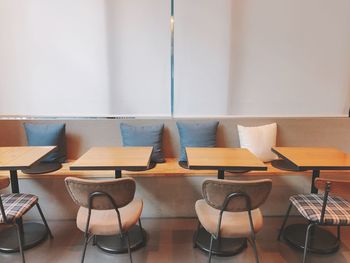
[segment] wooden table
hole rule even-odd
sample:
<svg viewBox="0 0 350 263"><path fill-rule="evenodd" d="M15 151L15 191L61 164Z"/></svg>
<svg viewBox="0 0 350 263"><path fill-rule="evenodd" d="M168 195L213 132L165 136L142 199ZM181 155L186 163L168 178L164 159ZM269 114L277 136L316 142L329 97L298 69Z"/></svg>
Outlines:
<svg viewBox="0 0 350 263"><path fill-rule="evenodd" d="M124 170L134 169L134 168L147 170L150 164L150 159L153 147L93 147L90 149L76 161L70 167L71 170L115 170L115 178L121 178L121 171Z"/></svg>
<svg viewBox="0 0 350 263"><path fill-rule="evenodd" d="M273 147L272 151L287 162L297 170L312 170L311 193L316 194L318 191L314 184L315 179L320 176L320 170L350 170L350 155L335 148L325 147ZM309 250L315 253L319 253L323 254L328 253L332 253L338 250L339 246L339 241L334 235L329 232L317 227L310 238L311 238L309 245ZM302 249L304 248L306 228L307 224L294 224L286 227L284 233L284 237L287 242L296 247Z"/></svg>
<svg viewBox="0 0 350 263"><path fill-rule="evenodd" d="M153 147L94 147L90 149L82 156L70 166L71 170L115 170L115 178L121 178L122 174L122 170L139 169L147 170L149 168L151 155ZM125 241L119 236L98 236L96 239L96 245L103 250L110 253L123 253L128 251ZM136 225L130 229L128 234L129 236L130 248L135 249L142 246L144 243L144 239L145 233L142 233L141 228Z"/></svg>
<svg viewBox="0 0 350 263"><path fill-rule="evenodd" d="M26 146L22 147L0 147L0 170L6 170L10 171L12 193L20 193L19 188L17 170L26 169L35 164L45 157L57 147L55 146ZM35 223L26 223L24 224L20 223L20 230L24 236L23 240L24 240L23 248L26 249L33 247L45 240L47 236L47 229L43 224ZM6 229L0 233L0 252L17 252L19 248L16 229L12 227Z"/></svg>
<svg viewBox="0 0 350 263"><path fill-rule="evenodd" d="M189 169L204 170L218 170L218 179L224 179L224 174L225 170L235 171L248 170L267 170L267 167L253 154L249 150L242 148L196 148L186 147L187 160ZM239 253L247 247L247 238L221 238L220 244L215 238L214 240L212 253L220 256L230 256ZM209 252L211 235L201 226L194 235L197 247L204 251Z"/></svg>
<svg viewBox="0 0 350 263"><path fill-rule="evenodd" d="M253 154L249 150L242 148L198 148L186 147L186 151L188 164L188 169L203 170L218 170L218 179L224 179L224 174L225 170L237 171L244 170L267 170L267 166L266 166Z"/></svg>

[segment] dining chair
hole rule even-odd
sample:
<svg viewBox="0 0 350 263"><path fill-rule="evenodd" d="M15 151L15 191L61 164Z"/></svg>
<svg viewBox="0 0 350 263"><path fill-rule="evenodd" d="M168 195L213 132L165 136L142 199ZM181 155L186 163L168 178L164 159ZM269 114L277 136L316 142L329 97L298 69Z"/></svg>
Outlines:
<svg viewBox="0 0 350 263"><path fill-rule="evenodd" d="M81 262L84 262L85 254L88 242L92 239L94 243L97 235L105 236L110 235L119 235L125 241L127 245L130 262L132 262L132 258L129 240L128 232L135 224L139 223L141 234L144 244L145 240L140 218L143 207L143 200L134 197L136 186L134 179L130 178L123 178L108 180L90 180L71 177L66 177L65 182L66 186L71 197L76 204L80 206L76 220L77 227L84 233L84 247Z"/></svg>
<svg viewBox="0 0 350 263"><path fill-rule="evenodd" d="M4 224L15 225L17 230L17 236L18 240L19 250L23 263L25 262L25 259L23 249L24 238L23 233L23 228L21 220L24 215L33 207L36 206L38 210L42 220L51 239L53 236L45 218L39 204L37 196L31 194L19 193L11 193L9 194L0 194L0 224ZM0 176L0 190L8 187L10 183L9 177L4 176Z"/></svg>
<svg viewBox="0 0 350 263"><path fill-rule="evenodd" d="M198 200L195 205L195 209L199 220L197 234L202 225L207 232L211 234L209 253L209 263L211 260L214 239L220 241L221 238L246 238L253 248L256 262L259 262L255 239L256 233L260 231L263 226L263 217L259 208L266 200L272 188L272 181L269 179L245 181L228 180L212 179L204 180L202 187L202 191L204 199ZM196 242L198 236L196 236L193 241Z"/></svg>
<svg viewBox="0 0 350 263"><path fill-rule="evenodd" d="M300 214L309 221L306 233L303 256L302 263L306 262L308 247L310 240L310 233L316 225L325 226L337 226L337 237L340 241L340 226L350 226L350 202L339 196L349 191L350 181L335 180L331 179L317 178L315 180L315 187L324 192L321 194L301 194L290 196L290 204L278 235L278 239L279 241L282 235L291 210L293 206L297 209Z"/></svg>

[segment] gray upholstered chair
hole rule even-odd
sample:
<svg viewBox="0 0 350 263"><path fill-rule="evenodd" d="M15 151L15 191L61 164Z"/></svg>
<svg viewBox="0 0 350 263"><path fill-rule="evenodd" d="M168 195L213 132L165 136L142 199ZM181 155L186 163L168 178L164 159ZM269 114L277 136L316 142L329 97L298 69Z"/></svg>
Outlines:
<svg viewBox="0 0 350 263"><path fill-rule="evenodd" d="M143 206L143 201L134 197L136 186L135 181L131 178L124 178L108 180L89 180L71 177L67 177L65 181L68 191L74 202L80 206L77 216L76 222L79 229L84 232L85 240L81 263L84 262L86 248L89 240L97 235L115 235L120 234L127 242L130 260L132 263L132 259L128 234L128 230L138 222L139 223L142 236L143 236L140 218Z"/></svg>
<svg viewBox="0 0 350 263"><path fill-rule="evenodd" d="M279 241L283 232L292 207L294 206L302 216L308 220L309 222L306 233L303 257L302 263L306 262L306 258L308 250L308 246L310 241L310 232L316 225L327 226L337 226L338 241L340 238L340 226L350 226L350 202L339 196L345 193L348 193L350 188L350 181L334 180L319 178L315 178L315 184L316 188L325 192L322 194L301 194L290 196L290 204L278 236Z"/></svg>
<svg viewBox="0 0 350 263"><path fill-rule="evenodd" d="M21 219L30 209L36 205L38 209L40 215L44 223L50 238L53 238L52 234L46 221L38 202L38 197L31 194L13 193L11 194L4 194L0 195L0 224L9 224L16 225L19 248L23 263L25 262L25 259L23 251L23 231ZM10 182L9 178L5 176L0 176L0 189L3 189L9 186Z"/></svg>
<svg viewBox="0 0 350 263"><path fill-rule="evenodd" d="M204 199L196 201L195 208L199 221L197 234L201 225L211 234L209 257L209 262L211 261L212 251L213 239L228 238L237 238L246 237L251 244L253 248L257 262L259 262L255 240L255 234L263 227L263 217L259 208L266 200L272 188L272 181L268 179L248 181L236 181L228 180L211 179L204 181L202 189ZM195 242L198 237L195 237Z"/></svg>

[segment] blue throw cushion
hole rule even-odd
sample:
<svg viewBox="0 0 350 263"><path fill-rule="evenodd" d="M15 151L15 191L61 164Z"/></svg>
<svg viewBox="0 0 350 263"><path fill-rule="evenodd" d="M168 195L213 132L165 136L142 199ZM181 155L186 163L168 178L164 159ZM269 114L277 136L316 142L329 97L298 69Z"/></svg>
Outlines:
<svg viewBox="0 0 350 263"><path fill-rule="evenodd" d="M151 161L158 163L165 162L164 155L162 148L163 132L164 124L154 125L142 125L144 126L136 125L138 126L121 123L120 126L122 138L123 146L153 146L153 153L152 151Z"/></svg>
<svg viewBox="0 0 350 263"><path fill-rule="evenodd" d="M178 122L176 123L179 133L180 138L181 152L180 161L187 161L186 153L185 151L185 147L216 147L216 135L217 129L219 122L217 121L210 121L206 122Z"/></svg>
<svg viewBox="0 0 350 263"><path fill-rule="evenodd" d="M27 142L28 146L57 146L55 150L42 160L42 162L66 162L66 152L65 129L65 124L40 124L24 123L25 133L26 131Z"/></svg>

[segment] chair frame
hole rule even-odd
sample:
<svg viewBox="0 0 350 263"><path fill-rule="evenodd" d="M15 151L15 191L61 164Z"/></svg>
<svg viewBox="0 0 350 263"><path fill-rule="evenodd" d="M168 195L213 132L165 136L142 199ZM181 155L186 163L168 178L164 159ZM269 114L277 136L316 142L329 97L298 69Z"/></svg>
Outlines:
<svg viewBox="0 0 350 263"><path fill-rule="evenodd" d="M23 246L24 244L24 235L23 237L24 232L23 228L22 217L21 217L13 222L9 221L6 215L5 210L3 204L1 194L0 196L0 211L5 224L14 225L16 226L16 229L19 246L19 250L22 260L23 263L25 263L24 250ZM36 205L39 212L41 218L46 228L49 235L50 239L54 239L51 231L48 225L40 206L38 202L37 201L35 205Z"/></svg>
<svg viewBox="0 0 350 263"><path fill-rule="evenodd" d="M243 212L245 211L248 212L251 234L250 232L251 239L247 238L248 241L251 245L253 249L255 257L257 263L259 263L259 261L256 244L256 240L253 221L251 213L252 209L251 208L251 200L248 194L247 194L243 192L233 192L235 193L231 193L226 196L221 209L220 210L216 234L217 235L211 234L209 256L208 262L210 263L211 261L212 253L213 239L220 240L221 236L220 237L220 232L222 220L223 213L225 212L228 205L231 200L237 198L241 198L243 197L245 201L245 208L246 208ZM194 248L198 237L198 235L201 224L199 220L198 221L198 225L196 235L194 241Z"/></svg>
<svg viewBox="0 0 350 263"><path fill-rule="evenodd" d="M112 196L102 191L95 191L91 193L90 192L88 199L88 214L84 235L84 247L81 262L82 263L84 262L85 256L86 251L88 242L93 238L93 245L97 244L96 243L96 235L89 235L89 228L91 216L91 211L93 208L93 202L94 198L102 196L108 197L107 198L112 205L117 214L118 223L120 231L120 235L123 240L124 236L126 239L128 250L129 258L131 263L132 263L132 258L128 233L128 231L123 232L121 218L119 210ZM140 218L139 218L138 222L140 227L141 235L143 240L143 244L145 242L145 238L144 236Z"/></svg>
<svg viewBox="0 0 350 263"><path fill-rule="evenodd" d="M321 226L337 226L337 239L340 240L340 227L343 226L347 226L347 224L338 224L330 225L332 224L327 224L324 222L324 218L326 210L328 199L329 193L331 190L331 181L327 181L325 185L323 201L321 212L320 220L318 221L309 221L309 223L306 232L305 243L303 253L303 258L302 262L305 263L306 261L307 254L310 235L310 232L314 226L318 225ZM280 240L282 235L292 207L294 206L291 202L288 208L280 230L278 235L277 240Z"/></svg>

